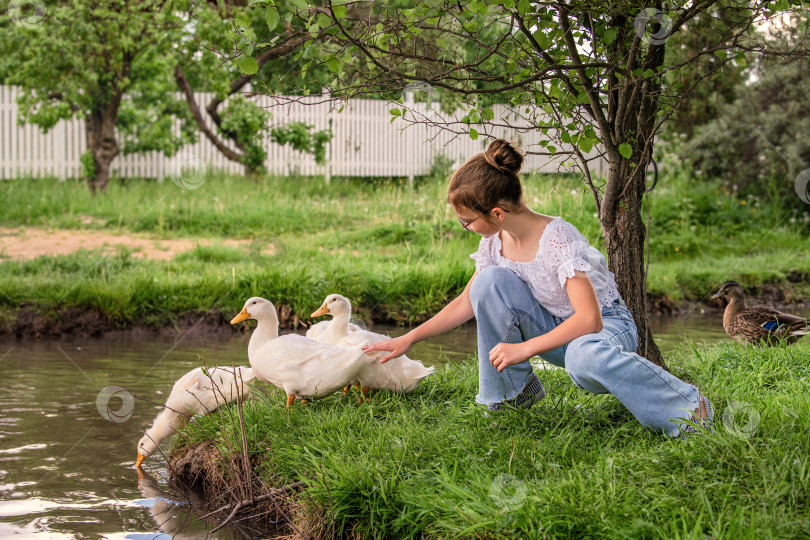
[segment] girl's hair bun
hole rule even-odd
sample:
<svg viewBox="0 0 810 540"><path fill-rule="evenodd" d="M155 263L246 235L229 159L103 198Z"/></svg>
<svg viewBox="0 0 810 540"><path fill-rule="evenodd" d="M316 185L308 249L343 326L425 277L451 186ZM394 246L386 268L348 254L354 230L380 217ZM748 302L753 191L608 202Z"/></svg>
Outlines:
<svg viewBox="0 0 810 540"><path fill-rule="evenodd" d="M523 160L523 155L507 141L503 139L496 139L491 142L484 154L486 161L493 167L505 173L517 175L522 166Z"/></svg>

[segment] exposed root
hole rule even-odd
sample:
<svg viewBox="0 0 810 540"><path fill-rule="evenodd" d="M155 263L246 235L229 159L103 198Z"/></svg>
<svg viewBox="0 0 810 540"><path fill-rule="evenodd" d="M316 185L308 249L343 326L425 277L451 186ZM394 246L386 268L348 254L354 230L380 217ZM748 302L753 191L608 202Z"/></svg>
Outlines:
<svg viewBox="0 0 810 540"><path fill-rule="evenodd" d="M291 539L315 539L330 538L334 525L327 523L326 512L306 496L305 492L300 491L306 482L300 481L274 488L253 477L253 491L256 495L251 499L243 496L247 491L244 479L233 472L241 469L241 454L236 454L231 458L225 457L209 441L182 448L170 455L169 467L173 474L173 481L183 483L193 487L202 494L211 511L198 519L221 518L213 532L231 523L249 521L253 527L260 528L262 532L288 533ZM253 471L260 464L254 455L250 460Z"/></svg>

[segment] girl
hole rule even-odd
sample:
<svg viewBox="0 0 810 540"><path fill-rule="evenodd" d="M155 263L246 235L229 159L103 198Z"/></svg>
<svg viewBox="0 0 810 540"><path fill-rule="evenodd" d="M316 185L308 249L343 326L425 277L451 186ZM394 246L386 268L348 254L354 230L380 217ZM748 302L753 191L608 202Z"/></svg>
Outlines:
<svg viewBox="0 0 810 540"><path fill-rule="evenodd" d="M607 270L605 259L574 226L559 218L537 213L526 207L518 174L524 157L504 139L492 141L486 151L470 158L451 176L447 200L457 213L461 226L482 236L478 251L470 256L476 261L476 270L463 292L431 319L401 337L364 347L366 351L390 351L381 362L405 354L414 343L442 334L475 317L478 335L479 390L476 401L494 412L506 406L530 406L545 396L544 387L533 371L528 358L536 355L566 370L576 387L596 393L612 393L644 426L675 436L698 431L683 418L711 430L714 417L712 403L696 389L635 353L637 346L637 329L629 311L618 292L613 273Z"/></svg>

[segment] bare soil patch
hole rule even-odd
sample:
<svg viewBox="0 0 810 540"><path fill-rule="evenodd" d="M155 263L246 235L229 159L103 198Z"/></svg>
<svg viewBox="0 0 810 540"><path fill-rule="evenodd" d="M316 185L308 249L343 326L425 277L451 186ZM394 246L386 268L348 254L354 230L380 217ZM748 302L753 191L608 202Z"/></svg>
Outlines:
<svg viewBox="0 0 810 540"><path fill-rule="evenodd" d="M0 227L0 259L21 260L28 260L45 255L66 255L81 250L106 250L115 251L117 247L122 246L133 251L132 257L150 259L169 260L179 253L215 243L214 240L203 238L188 239L184 238L173 239L157 238L146 235L123 233L118 234L99 230L43 229L32 227L8 228ZM216 244L234 247L247 247L250 242L246 240L224 239L216 240Z"/></svg>

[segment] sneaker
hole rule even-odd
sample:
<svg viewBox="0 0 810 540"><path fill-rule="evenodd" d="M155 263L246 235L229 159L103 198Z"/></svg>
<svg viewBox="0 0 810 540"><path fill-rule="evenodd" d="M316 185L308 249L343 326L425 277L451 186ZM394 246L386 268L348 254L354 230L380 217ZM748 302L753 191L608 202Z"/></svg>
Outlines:
<svg viewBox="0 0 810 540"><path fill-rule="evenodd" d="M714 421L714 408L710 400L704 394L699 394L699 399L703 401L707 413L706 418L698 419L691 415L689 421L705 429L709 434L713 433ZM688 424L681 425L679 436L686 436L701 433L695 426Z"/></svg>
<svg viewBox="0 0 810 540"><path fill-rule="evenodd" d="M492 412L504 410L506 408L511 407L515 408L520 407L528 408L543 399L546 394L544 387L538 377L533 373L523 389L515 398L501 402L493 402L488 405L487 410Z"/></svg>

